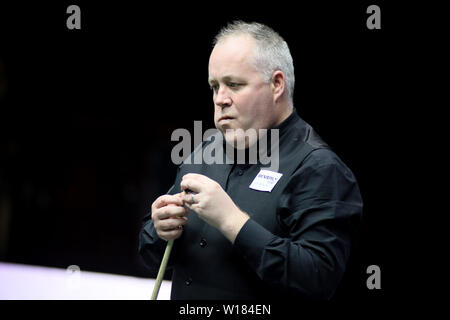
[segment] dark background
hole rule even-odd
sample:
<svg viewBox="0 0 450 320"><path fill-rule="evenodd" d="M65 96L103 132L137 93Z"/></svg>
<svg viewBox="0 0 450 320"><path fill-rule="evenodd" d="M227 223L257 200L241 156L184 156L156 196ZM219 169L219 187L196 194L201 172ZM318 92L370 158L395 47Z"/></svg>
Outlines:
<svg viewBox="0 0 450 320"><path fill-rule="evenodd" d="M161 5L143 4L137 1L120 3L76 1L0 4L0 261L59 267L75 264L84 270L148 277L154 277L156 271L144 267L137 253L138 234L143 215L150 210L151 203L171 186L177 168L170 160L171 149L176 143L169 140L175 128L186 128L192 132L194 120L203 120L203 131L214 126L212 97L207 81L207 70L212 38L225 23L237 19L266 23L280 33L290 45L296 73L295 105L301 117L311 124L352 170L358 179L364 202L364 215L352 256L337 299L382 299L398 294L393 289L400 282L405 245L398 233L398 223L410 213L402 211L400 203L405 199L399 184L408 181L400 155L404 146L400 143L406 136L403 124L408 122L409 106L405 102L406 82L415 71L410 68L413 58L409 53L414 44L409 40L421 32L399 21L406 13L404 8L395 8L382 2L351 4L341 1L291 5L285 2L266 4L262 2L185 4L170 2ZM382 273L382 291L369 291L366 286L366 268L373 264L380 266ZM382 12L382 30L366 29L366 7L371 4L379 4ZM72 3L81 7L81 30L68 30L66 9Z"/></svg>

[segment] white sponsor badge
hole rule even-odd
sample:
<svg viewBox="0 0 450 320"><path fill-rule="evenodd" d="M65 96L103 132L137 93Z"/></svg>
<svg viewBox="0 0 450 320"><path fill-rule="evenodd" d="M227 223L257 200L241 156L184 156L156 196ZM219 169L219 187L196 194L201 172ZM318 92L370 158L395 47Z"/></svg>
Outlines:
<svg viewBox="0 0 450 320"><path fill-rule="evenodd" d="M280 173L262 169L260 171L254 179L249 188L256 190L261 191L271 192L274 187L281 177L283 175Z"/></svg>

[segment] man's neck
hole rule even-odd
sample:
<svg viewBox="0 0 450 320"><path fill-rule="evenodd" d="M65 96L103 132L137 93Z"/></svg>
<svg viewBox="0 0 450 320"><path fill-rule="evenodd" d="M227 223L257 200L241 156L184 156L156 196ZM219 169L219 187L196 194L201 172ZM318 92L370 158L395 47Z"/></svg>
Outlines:
<svg viewBox="0 0 450 320"><path fill-rule="evenodd" d="M293 106L289 104L285 103L285 104L279 106L279 108L281 111L280 115L277 119L277 120L273 126L273 127L277 127L278 126L292 114L293 110Z"/></svg>

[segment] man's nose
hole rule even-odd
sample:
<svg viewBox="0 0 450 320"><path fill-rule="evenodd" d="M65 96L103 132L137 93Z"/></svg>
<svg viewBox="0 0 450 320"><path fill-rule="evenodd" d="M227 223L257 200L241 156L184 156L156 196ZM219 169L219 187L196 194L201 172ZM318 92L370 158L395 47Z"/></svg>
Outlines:
<svg viewBox="0 0 450 320"><path fill-rule="evenodd" d="M227 88L221 87L220 86L215 96L214 102L217 106L224 107L230 106L232 103L231 99L226 89Z"/></svg>

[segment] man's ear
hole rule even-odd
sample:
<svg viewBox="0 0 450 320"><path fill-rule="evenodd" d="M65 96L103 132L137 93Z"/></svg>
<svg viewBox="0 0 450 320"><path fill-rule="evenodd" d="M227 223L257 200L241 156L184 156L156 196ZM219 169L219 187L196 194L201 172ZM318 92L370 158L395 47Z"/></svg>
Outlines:
<svg viewBox="0 0 450 320"><path fill-rule="evenodd" d="M277 70L273 73L271 81L271 86L273 94L274 101L277 102L284 93L286 89L286 80L284 75L282 71L278 70Z"/></svg>

